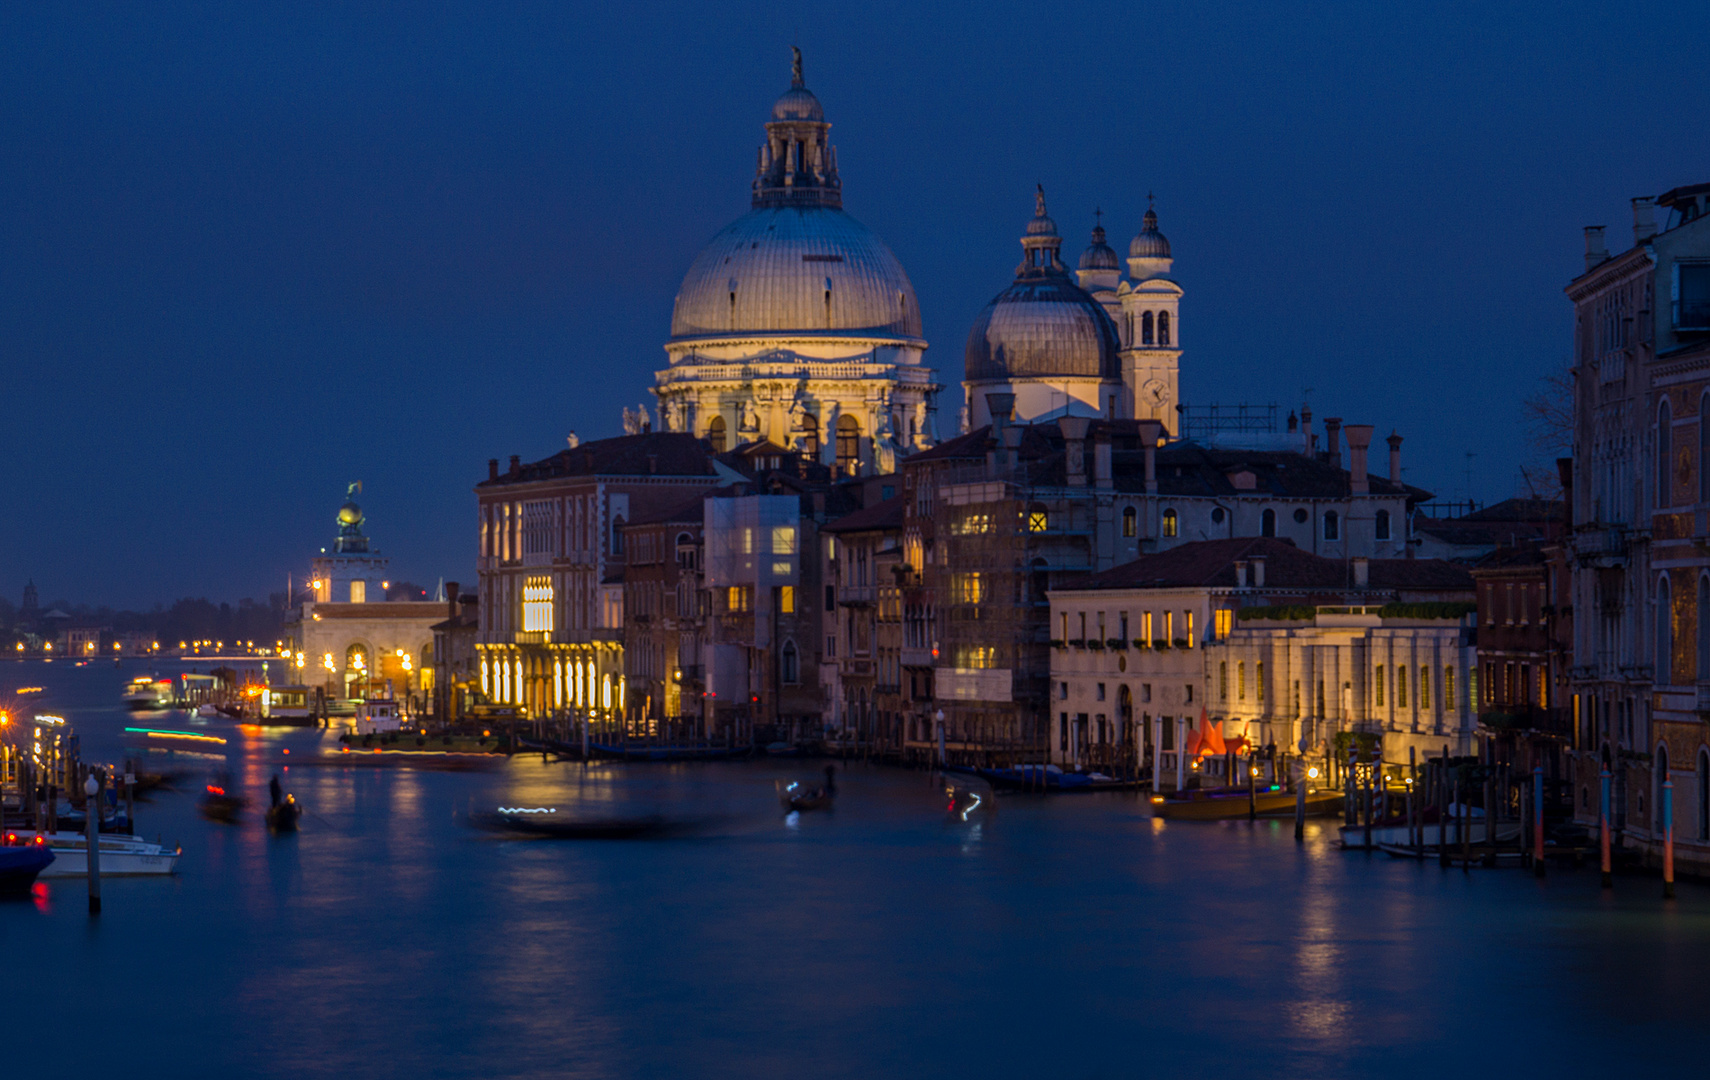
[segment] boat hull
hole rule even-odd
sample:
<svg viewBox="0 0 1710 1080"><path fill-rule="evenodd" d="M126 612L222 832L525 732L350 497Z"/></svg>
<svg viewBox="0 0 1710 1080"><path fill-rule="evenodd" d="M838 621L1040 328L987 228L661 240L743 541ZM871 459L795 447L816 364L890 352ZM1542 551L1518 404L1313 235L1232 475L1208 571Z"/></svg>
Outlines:
<svg viewBox="0 0 1710 1080"><path fill-rule="evenodd" d="M1250 815L1267 818L1288 818L1296 814L1297 798L1293 792L1260 792L1253 797L1251 807L1247 792L1220 792L1213 794L1203 792L1187 798L1155 797L1152 804L1154 817L1176 820L1225 820L1246 818ZM1329 816L1341 811L1344 795L1337 791L1314 791L1306 793L1306 816Z"/></svg>
<svg viewBox="0 0 1710 1080"><path fill-rule="evenodd" d="M1433 823L1420 825L1421 847L1433 851L1439 850L1445 842L1452 848L1459 846L1463 841L1454 821L1444 825ZM1413 848L1413 839L1406 824L1374 826L1371 830L1371 847ZM1348 848L1367 848L1366 830L1364 826L1341 826L1341 843ZM1470 845L1481 845L1487 842L1487 832L1484 820L1475 818L1467 824L1465 842ZM1500 843L1513 842L1519 838L1520 828L1517 823L1498 823L1496 830L1496 840Z"/></svg>
<svg viewBox="0 0 1710 1080"><path fill-rule="evenodd" d="M42 845L0 847L0 896L16 896L28 894L38 875L56 859L50 848Z"/></svg>
<svg viewBox="0 0 1710 1080"><path fill-rule="evenodd" d="M159 844L134 838L103 835L100 839L100 873L104 877L149 876L168 876L174 874L182 849L168 849ZM48 846L55 858L38 874L42 878L85 877L88 872L87 846L85 837L80 834L61 832L47 834ZM21 831L17 834L20 839L33 839L34 833Z"/></svg>

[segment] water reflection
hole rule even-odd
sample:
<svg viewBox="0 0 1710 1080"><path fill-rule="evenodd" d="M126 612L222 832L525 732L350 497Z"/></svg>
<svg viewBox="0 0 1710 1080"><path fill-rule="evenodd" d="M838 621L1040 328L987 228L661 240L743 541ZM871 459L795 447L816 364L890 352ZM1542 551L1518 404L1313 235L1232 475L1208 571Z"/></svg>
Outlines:
<svg viewBox="0 0 1710 1080"><path fill-rule="evenodd" d="M1274 1070L1283 1075L1410 1074L1475 1059L1482 1071L1579 1073L1594 1067L1690 1066L1690 1046L1640 1038L1659 1024L1695 1023L1698 973L1710 967L1710 896L1689 884L1666 910L1646 880L1601 896L1593 875L1453 872L1333 849L1333 830L1316 821L1298 846L1287 823L1166 823L1130 796L1041 797L947 800L942 778L852 764L839 770L835 811L781 816L774 784L815 773L813 764L593 766L520 758L468 774L310 762L334 745L324 731L245 729L214 719L235 781L259 808L275 772L306 808L298 835L271 837L257 814L231 828L199 819L191 792L163 792L137 809L141 831L181 840L187 851L176 881L109 880L103 921L91 933L78 881L44 883L30 903L0 905L0 944L51 1000L78 1000L90 969L147 972L146 990L127 997L125 1022L174 1038L174 1068L265 1077L412 1072L436 1076L1058 1075ZM502 806L548 806L596 817L660 813L706 824L690 835L641 842L511 840L469 828L471 816ZM79 727L93 756L117 761L126 742L116 694L131 673L30 668ZM23 1040L12 1056L21 1075L76 1075L111 1067L111 1045ZM210 759L193 759L197 787Z"/></svg>

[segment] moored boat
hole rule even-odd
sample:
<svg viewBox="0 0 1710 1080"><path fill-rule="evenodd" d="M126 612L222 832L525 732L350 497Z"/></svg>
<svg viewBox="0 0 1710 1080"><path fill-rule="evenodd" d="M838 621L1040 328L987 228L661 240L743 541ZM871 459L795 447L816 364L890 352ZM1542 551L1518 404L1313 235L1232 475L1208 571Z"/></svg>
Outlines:
<svg viewBox="0 0 1710 1080"><path fill-rule="evenodd" d="M268 808L265 815L266 825L275 832L296 832L302 806L296 802L294 795L287 794L282 800Z"/></svg>
<svg viewBox="0 0 1710 1080"><path fill-rule="evenodd" d="M1265 789L1253 791L1242 787L1190 789L1151 797L1153 816L1175 820L1221 820L1245 818L1249 816L1272 818L1293 817L1297 808L1297 794L1268 784ZM1306 816L1329 816L1342 810L1343 792L1331 790L1310 790L1306 793L1305 808Z"/></svg>
<svg viewBox="0 0 1710 1080"><path fill-rule="evenodd" d="M1095 771L1085 772L1067 771L1056 765L1027 764L1008 768L994 768L959 766L944 766L943 772L981 777L997 790L1056 793L1134 790L1147 785L1138 780L1125 780Z"/></svg>
<svg viewBox="0 0 1710 1080"><path fill-rule="evenodd" d="M199 810L206 817L212 820L228 823L236 823L247 803L247 799L228 792L223 783L211 783L206 786L205 794L199 803Z"/></svg>
<svg viewBox="0 0 1710 1080"><path fill-rule="evenodd" d="M160 844L125 835L103 834L99 837L100 871L102 876L156 876L173 874L182 848L168 848ZM87 876L88 870L86 834L70 832L37 833L33 830L14 830L7 833L8 841L33 842L39 835L55 857L38 875L45 878Z"/></svg>
<svg viewBox="0 0 1710 1080"><path fill-rule="evenodd" d="M126 707L134 711L156 711L170 708L173 702L172 683L170 679L160 679L152 675L143 675L131 680L122 695L122 700Z"/></svg>
<svg viewBox="0 0 1710 1080"><path fill-rule="evenodd" d="M589 756L628 761L674 761L727 760L745 757L752 753L752 746L684 745L648 745L604 744L589 742ZM579 753L579 748L569 744L547 742L540 745L555 752Z"/></svg>
<svg viewBox="0 0 1710 1080"><path fill-rule="evenodd" d="M776 781L780 803L787 812L801 812L829 808L836 797L835 766L827 765L825 771L826 780L824 784L810 789L799 781Z"/></svg>

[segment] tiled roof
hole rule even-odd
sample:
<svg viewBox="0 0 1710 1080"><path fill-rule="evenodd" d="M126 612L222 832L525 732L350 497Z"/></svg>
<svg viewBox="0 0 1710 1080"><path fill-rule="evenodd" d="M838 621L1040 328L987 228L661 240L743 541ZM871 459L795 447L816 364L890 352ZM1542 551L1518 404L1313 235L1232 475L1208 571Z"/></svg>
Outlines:
<svg viewBox="0 0 1710 1080"><path fill-rule="evenodd" d="M699 492L677 504L671 506L660 512L630 521L626 524L626 530L632 530L643 526L663 524L701 524L704 519L704 498L714 493L712 491Z"/></svg>
<svg viewBox="0 0 1710 1080"><path fill-rule="evenodd" d="M476 487L490 487L576 476L623 475L658 475L676 477L712 477L718 475L711 462L711 453L703 441L688 433L646 433L591 441L562 451L540 461L524 464L515 472L502 473L497 479L481 481Z"/></svg>
<svg viewBox="0 0 1710 1080"><path fill-rule="evenodd" d="M832 533L848 533L902 529L906 513L905 497L899 495L869 507L852 512L822 527L821 531Z"/></svg>
<svg viewBox="0 0 1710 1080"><path fill-rule="evenodd" d="M1321 557L1299 549L1285 540L1273 538L1248 538L1188 543L1155 555L1150 555L1059 587L1064 590L1203 587L1210 588L1235 588L1237 583L1236 560L1265 559L1265 592L1345 590L1353 589L1353 561ZM1465 568L1443 560L1369 559L1369 587L1378 590L1408 589L1471 590L1474 583Z"/></svg>

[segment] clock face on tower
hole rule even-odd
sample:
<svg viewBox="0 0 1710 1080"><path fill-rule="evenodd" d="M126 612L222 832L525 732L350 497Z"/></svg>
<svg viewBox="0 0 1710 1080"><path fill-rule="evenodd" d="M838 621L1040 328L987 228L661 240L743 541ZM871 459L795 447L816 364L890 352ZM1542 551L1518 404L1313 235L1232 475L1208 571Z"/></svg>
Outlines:
<svg viewBox="0 0 1710 1080"><path fill-rule="evenodd" d="M1149 379L1142 384L1142 400L1153 406L1162 406L1167 402L1168 392L1166 385L1162 381L1155 379Z"/></svg>

